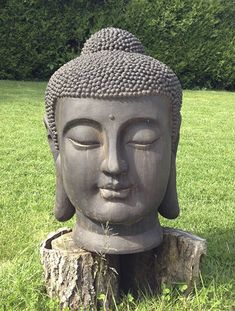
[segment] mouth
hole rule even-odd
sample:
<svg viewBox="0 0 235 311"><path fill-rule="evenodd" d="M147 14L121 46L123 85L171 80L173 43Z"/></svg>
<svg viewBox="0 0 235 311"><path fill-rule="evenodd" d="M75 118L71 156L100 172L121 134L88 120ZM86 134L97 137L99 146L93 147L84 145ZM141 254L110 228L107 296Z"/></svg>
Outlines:
<svg viewBox="0 0 235 311"><path fill-rule="evenodd" d="M107 200L123 199L127 198L131 190L131 188L130 187L126 188L114 187L115 186L111 187L110 186L108 187L103 187L99 188L100 190L101 197L102 197Z"/></svg>

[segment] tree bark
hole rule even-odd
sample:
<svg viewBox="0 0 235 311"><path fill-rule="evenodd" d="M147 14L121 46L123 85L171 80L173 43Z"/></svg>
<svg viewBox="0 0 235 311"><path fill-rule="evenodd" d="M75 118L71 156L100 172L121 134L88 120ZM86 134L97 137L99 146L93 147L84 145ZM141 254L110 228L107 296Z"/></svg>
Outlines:
<svg viewBox="0 0 235 311"><path fill-rule="evenodd" d="M61 309L68 307L72 310L79 310L81 307L84 310L95 310L105 306L106 309L110 309L119 301L121 292L127 293L131 292L135 295L147 291L153 293L159 293L163 283L170 285L177 283L183 283L187 284L189 290L192 284L199 276L201 257L206 254L206 241L189 233L176 229L164 228L164 235L162 244L158 247L150 251L141 253L122 255L109 255L94 253L76 248L71 237L71 229L65 228L61 228L56 232L49 234L46 240L42 242L40 249L41 260L43 265L45 281L48 294L51 298L56 297L59 299Z"/></svg>

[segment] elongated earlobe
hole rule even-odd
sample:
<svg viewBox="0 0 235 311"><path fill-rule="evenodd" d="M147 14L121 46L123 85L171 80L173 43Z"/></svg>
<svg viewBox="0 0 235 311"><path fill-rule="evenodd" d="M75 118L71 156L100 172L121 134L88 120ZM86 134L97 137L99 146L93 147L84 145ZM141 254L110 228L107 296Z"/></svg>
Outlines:
<svg viewBox="0 0 235 311"><path fill-rule="evenodd" d="M60 222L66 221L73 217L75 213L75 209L73 205L71 203L65 191L63 184L62 176L61 171L61 166L60 155L58 155L56 162L56 198L54 210L54 214L57 220L62 221Z"/></svg>
<svg viewBox="0 0 235 311"><path fill-rule="evenodd" d="M159 213L164 217L169 219L173 219L177 217L179 214L179 207L177 194L176 185L176 170L175 155L172 151L171 162L171 170L168 183L167 189L164 197L158 210Z"/></svg>
<svg viewBox="0 0 235 311"><path fill-rule="evenodd" d="M55 147L54 140L53 142L52 136L52 132L49 125L48 121L46 117L44 117L44 122L47 132L48 142L53 156L56 169L56 198L54 210L54 214L56 219L63 222L69 220L75 213L75 209L73 205L71 203L65 191L63 184L61 168L61 164L59 152Z"/></svg>

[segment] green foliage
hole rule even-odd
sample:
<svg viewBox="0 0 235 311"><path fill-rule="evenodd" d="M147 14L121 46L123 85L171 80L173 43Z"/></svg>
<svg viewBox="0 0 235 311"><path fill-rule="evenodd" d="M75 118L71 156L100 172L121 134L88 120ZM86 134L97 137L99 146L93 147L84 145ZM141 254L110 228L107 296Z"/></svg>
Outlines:
<svg viewBox="0 0 235 311"><path fill-rule="evenodd" d="M126 27L138 35L147 48L148 53L166 63L175 71L182 81L184 88L202 87L211 88L232 88L235 82L235 76L232 77L232 61L234 60L232 50L232 40L234 40L234 33L231 20L235 18L235 11L231 3L218 0L205 1L201 0L159 0L155 1L143 0L140 1L132 0L129 6L129 18ZM229 73L230 77L226 74Z"/></svg>
<svg viewBox="0 0 235 311"><path fill-rule="evenodd" d="M165 311L226 311L235 309L235 241L234 236L235 220L234 216L235 198L234 165L235 161L234 134L234 102L235 94L230 92L200 91L185 91L182 112L183 118L180 142L177 157L177 184L181 213L180 217L173 221L161 218L161 224L186 230L205 238L208 243L208 253L203 262L202 281L189 296L185 295L187 288L185 284L176 284L175 289L165 287L160 297L145 297L139 302L128 294L114 310L125 311L131 310L140 311L148 311L152 310ZM0 220L0 311L54 311L60 309L57 301L49 299L45 291L42 267L39 256L39 244L48 234L62 226L72 227L75 219L62 224L55 220L52 211L54 205L55 185L54 164L47 144L45 130L42 120L44 109L43 99L46 83L32 82L0 81L0 148ZM105 296L100 293L98 300L104 301Z"/></svg>
<svg viewBox="0 0 235 311"><path fill-rule="evenodd" d="M0 79L48 79L53 72L66 62L78 55L85 41L91 34L104 27L113 26L129 30L141 39L148 53L169 65L181 79L184 88L202 87L207 88L222 88L233 89L235 82L234 67L234 33L235 7L231 1L221 0L132 0L41 0L6 0L1 2L0 21L0 36L1 40L0 49Z"/></svg>

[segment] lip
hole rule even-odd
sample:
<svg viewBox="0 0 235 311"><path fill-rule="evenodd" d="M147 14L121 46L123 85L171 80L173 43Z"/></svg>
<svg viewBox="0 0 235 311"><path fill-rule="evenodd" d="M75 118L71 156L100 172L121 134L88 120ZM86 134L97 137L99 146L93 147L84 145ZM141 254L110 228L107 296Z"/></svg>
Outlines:
<svg viewBox="0 0 235 311"><path fill-rule="evenodd" d="M127 198L131 190L131 188L130 187L126 188L122 188L113 186L112 188L110 187L102 187L98 189L100 189L100 193L103 198L107 200L118 199L123 199Z"/></svg>

